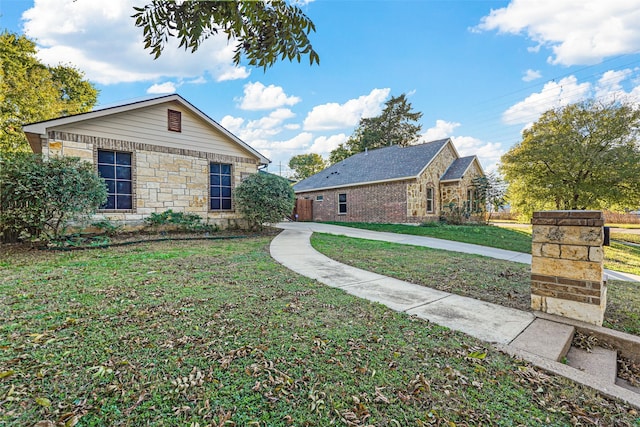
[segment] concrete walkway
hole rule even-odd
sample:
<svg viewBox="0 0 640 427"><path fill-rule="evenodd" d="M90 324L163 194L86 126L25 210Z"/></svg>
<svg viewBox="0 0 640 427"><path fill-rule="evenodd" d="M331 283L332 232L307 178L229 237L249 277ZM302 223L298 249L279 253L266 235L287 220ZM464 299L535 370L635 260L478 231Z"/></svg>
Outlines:
<svg viewBox="0 0 640 427"><path fill-rule="evenodd" d="M285 230L307 231L311 233L316 232L373 240L418 246L483 256L526 264L531 264L531 255L522 253L472 244L452 241L428 237L366 230L349 227L327 224L308 222L282 222L276 226ZM608 270L604 270L609 280L618 280L640 282L640 276L632 274Z"/></svg>
<svg viewBox="0 0 640 427"><path fill-rule="evenodd" d="M604 382L600 375L584 372L561 363L560 359L570 347L574 327L565 325L566 319L555 319L551 315L551 321L536 317L534 313L510 308L417 285L346 265L331 259L318 252L311 246L310 239L313 232L321 232L375 240L380 240L481 255L523 263L531 263L531 255L480 246L424 237L377 232L317 223L280 223L279 227L285 229L271 243L270 250L273 258L286 267L300 274L359 297L383 304L394 310L404 312L491 343L501 350L524 359L546 370L595 389L608 396L620 399L640 409L640 392L618 386L610 380ZM620 340L635 340L635 349L640 348L640 338L612 331L621 336ZM555 333L555 329L567 331Z"/></svg>
<svg viewBox="0 0 640 427"><path fill-rule="evenodd" d="M300 274L317 280L329 286L340 288L353 295L383 304L397 311L402 311L450 328L461 331L488 342L507 344L517 337L536 317L530 313L436 290L345 265L323 255L313 249L309 240L312 233L307 222L297 230L302 223L293 223L293 227L283 223L285 230L272 241L271 254L274 259L288 268Z"/></svg>

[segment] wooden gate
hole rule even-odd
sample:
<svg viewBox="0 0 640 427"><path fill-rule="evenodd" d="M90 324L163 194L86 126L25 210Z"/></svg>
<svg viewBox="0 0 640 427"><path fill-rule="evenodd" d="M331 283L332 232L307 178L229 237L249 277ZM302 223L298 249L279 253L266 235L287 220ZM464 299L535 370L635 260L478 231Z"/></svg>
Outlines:
<svg viewBox="0 0 640 427"><path fill-rule="evenodd" d="M313 201L309 199L296 199L296 202L293 214L293 219L297 221L313 221Z"/></svg>

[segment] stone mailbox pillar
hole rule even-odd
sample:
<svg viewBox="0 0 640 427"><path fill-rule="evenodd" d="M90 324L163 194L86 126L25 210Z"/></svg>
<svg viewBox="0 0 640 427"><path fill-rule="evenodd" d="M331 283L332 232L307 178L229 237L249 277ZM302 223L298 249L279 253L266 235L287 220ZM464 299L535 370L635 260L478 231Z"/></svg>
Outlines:
<svg viewBox="0 0 640 427"><path fill-rule="evenodd" d="M532 309L583 321L601 326L603 321L606 304L606 283L603 272L603 233L604 217L601 211L543 211L534 213L532 221L533 228L532 243L531 294Z"/></svg>

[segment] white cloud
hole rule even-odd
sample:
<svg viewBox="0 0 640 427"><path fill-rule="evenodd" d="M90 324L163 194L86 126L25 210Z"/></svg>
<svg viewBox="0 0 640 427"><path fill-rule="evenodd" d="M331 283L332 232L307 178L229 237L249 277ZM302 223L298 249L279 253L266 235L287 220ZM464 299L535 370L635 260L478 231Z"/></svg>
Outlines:
<svg viewBox="0 0 640 427"><path fill-rule="evenodd" d="M428 129L421 135L420 142L427 142L447 138L451 138L461 157L473 155L477 156L485 171L491 171L496 169L497 163L504 152L505 152L499 143L486 142L474 137L468 136L454 136L453 132L462 124L454 122L450 122L443 120L436 120L436 125Z"/></svg>
<svg viewBox="0 0 640 427"><path fill-rule="evenodd" d="M141 6L144 2L132 2L128 0L112 0L105 2L86 0L35 0L32 8L23 13L24 34L37 40L39 50L38 57L47 64L69 63L80 66L89 80L103 84L148 81L169 77L192 79L208 74L217 81L246 78L250 73L243 67L235 67L232 62L234 46L228 43L225 37L212 37L195 53L179 48L177 40L171 39L160 58L156 60L143 48L142 31L135 26L131 17L134 5Z"/></svg>
<svg viewBox="0 0 640 427"><path fill-rule="evenodd" d="M352 99L343 104L331 103L315 106L308 114L304 121L304 130L331 130L356 126L361 117L371 117L379 114L382 110L382 106L390 92L390 88L383 89L374 89L367 95L363 95L356 99Z"/></svg>
<svg viewBox="0 0 640 427"><path fill-rule="evenodd" d="M541 75L540 71L536 70L528 69L525 73L522 79L523 81L528 82L538 79L542 76Z"/></svg>
<svg viewBox="0 0 640 427"><path fill-rule="evenodd" d="M190 84L206 84L207 82L206 78L203 76L199 76L187 82Z"/></svg>
<svg viewBox="0 0 640 427"><path fill-rule="evenodd" d="M506 152L499 143L486 142L474 137L468 136L455 136L451 139L462 157L473 155L476 155L481 164L486 171L491 171L495 170L499 161L501 156Z"/></svg>
<svg viewBox="0 0 640 427"><path fill-rule="evenodd" d="M349 137L343 133L329 136L321 136L315 139L313 145L310 147L309 152L324 155L328 154L342 143L344 143Z"/></svg>
<svg viewBox="0 0 640 427"><path fill-rule="evenodd" d="M303 132L288 140L282 141L276 141L269 143L269 148L277 150L283 150L288 151L299 150L308 147L312 140L313 136L310 132Z"/></svg>
<svg viewBox="0 0 640 427"><path fill-rule="evenodd" d="M534 122L544 112L548 110L580 101L588 97L591 90L591 83L578 83L575 76L568 76L557 82L553 81L546 83L540 92L531 94L522 101L510 107L504 112L502 117L504 122L508 124L522 124Z"/></svg>
<svg viewBox="0 0 640 427"><path fill-rule="evenodd" d="M640 102L640 82L634 82L635 86L630 92L626 92L623 87L622 83L628 79L633 77L633 71L629 69L615 71L611 70L604 73L600 79L596 82L595 91L595 97L605 102L608 102L616 100L620 101L624 100L632 102Z"/></svg>
<svg viewBox="0 0 640 427"><path fill-rule="evenodd" d="M269 115L257 120L250 121L247 125L247 128L250 129L273 130L281 127L284 120L295 117L295 115L291 110L287 109L279 109L270 113Z"/></svg>
<svg viewBox="0 0 640 427"><path fill-rule="evenodd" d="M300 102L300 98L293 96L287 96L282 87L273 85L265 86L259 82L254 83L247 83L244 87L244 94L239 107L244 110L262 110L294 105Z"/></svg>
<svg viewBox="0 0 640 427"><path fill-rule="evenodd" d="M270 146L269 138L279 134L285 129L284 121L296 116L290 109L281 108L271 112L270 114L259 119L247 121L245 119L228 115L223 117L220 122L222 126L226 128L243 140L253 146L257 148L256 141L264 147Z"/></svg>
<svg viewBox="0 0 640 427"><path fill-rule="evenodd" d="M571 65L599 63L604 57L635 53L640 49L640 0L535 0L512 0L507 7L494 10L482 19L476 29L489 31L496 30L501 33L518 34L525 34L537 44L536 48L542 46L551 48L554 55L548 59L553 64Z"/></svg>
<svg viewBox="0 0 640 427"><path fill-rule="evenodd" d="M436 125L428 129L423 133L422 133L420 138L421 142L428 142L446 138L450 137L453 133L456 128L460 126L460 123L452 122L448 122L440 119L436 121Z"/></svg>
<svg viewBox="0 0 640 427"><path fill-rule="evenodd" d="M234 117L230 115L226 115L220 120L220 124L225 128L234 134L238 135L240 131L245 120L239 117Z"/></svg>
<svg viewBox="0 0 640 427"><path fill-rule="evenodd" d="M155 84L148 88L146 92L149 94L166 94L175 93L177 89L175 83L171 82L167 82L159 84Z"/></svg>

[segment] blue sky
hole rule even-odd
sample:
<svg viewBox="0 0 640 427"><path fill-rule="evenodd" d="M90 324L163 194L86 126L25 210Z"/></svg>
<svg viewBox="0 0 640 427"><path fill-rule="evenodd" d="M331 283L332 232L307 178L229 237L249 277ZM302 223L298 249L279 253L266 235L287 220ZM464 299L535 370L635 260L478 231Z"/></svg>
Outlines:
<svg viewBox="0 0 640 427"><path fill-rule="evenodd" d="M466 0L376 0L364 1L322 0L298 2L318 28L310 37L320 57L320 66L303 63L280 63L266 71L231 64L233 48L224 37L206 41L195 55L184 51L172 44L156 62L142 47L142 32L132 24L132 1L58 0L0 0L0 23L3 28L29 36L37 41L41 60L52 65L60 63L76 65L100 89L99 104L103 106L175 91L272 160L269 171L288 173L287 162L293 155L314 152L325 156L352 133L360 118L379 114L388 97L406 93L415 110L422 112L422 141L451 137L462 155L477 154L486 170L493 170L501 155L520 140L521 131L547 109L589 98L640 101L640 0L522 0L500 1Z"/></svg>

